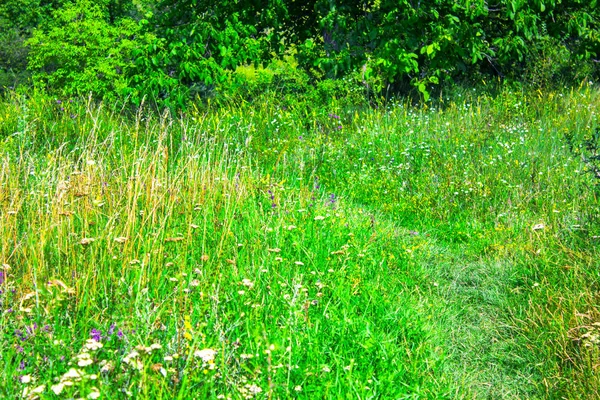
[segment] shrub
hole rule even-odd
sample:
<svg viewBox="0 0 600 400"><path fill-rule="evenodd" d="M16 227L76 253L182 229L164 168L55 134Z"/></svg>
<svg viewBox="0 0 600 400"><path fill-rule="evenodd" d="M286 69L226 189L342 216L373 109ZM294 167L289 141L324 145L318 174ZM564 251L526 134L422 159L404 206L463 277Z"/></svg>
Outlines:
<svg viewBox="0 0 600 400"><path fill-rule="evenodd" d="M88 0L79 0L55 11L52 20L44 27L36 29L28 43L30 50L28 67L33 73L33 79L36 86L52 92L68 96L87 95L91 93L94 97L111 101L120 95L127 94L130 87L130 70L133 65L132 50L148 42L151 36L141 33L140 24L131 18L122 18L110 24L107 9Z"/></svg>

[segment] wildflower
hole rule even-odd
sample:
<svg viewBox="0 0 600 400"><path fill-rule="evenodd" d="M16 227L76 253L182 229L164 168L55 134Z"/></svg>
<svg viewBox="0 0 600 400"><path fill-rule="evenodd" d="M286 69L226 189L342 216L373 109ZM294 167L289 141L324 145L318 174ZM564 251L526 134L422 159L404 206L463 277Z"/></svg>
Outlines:
<svg viewBox="0 0 600 400"><path fill-rule="evenodd" d="M281 249L279 248L271 248L267 249L269 251L267 252L277 253L281 252Z"/></svg>
<svg viewBox="0 0 600 400"><path fill-rule="evenodd" d="M243 279L242 282L242 284L250 289L254 286L254 284L251 280L247 279Z"/></svg>
<svg viewBox="0 0 600 400"><path fill-rule="evenodd" d="M85 367L90 365L94 363L93 362L89 353L83 353L78 355L79 360L77 363L77 365L81 367Z"/></svg>
<svg viewBox="0 0 600 400"><path fill-rule="evenodd" d="M60 395L63 390L65 385L62 383L58 383L58 384L51 386L51 389L56 395Z"/></svg>
<svg viewBox="0 0 600 400"><path fill-rule="evenodd" d="M114 241L120 243L125 243L127 241L127 237L120 236L122 237L118 237L114 238Z"/></svg>
<svg viewBox="0 0 600 400"><path fill-rule="evenodd" d="M95 238L82 238L80 242L81 245L86 246L90 244L95 241Z"/></svg>
<svg viewBox="0 0 600 400"><path fill-rule="evenodd" d="M302 391L302 387L300 385L296 385L298 386L295 386L294 390L298 392Z"/></svg>
<svg viewBox="0 0 600 400"><path fill-rule="evenodd" d="M208 363L214 361L215 356L217 352L216 351L212 349L206 348L207 349L197 350L194 352L194 356L200 358L205 362Z"/></svg>
<svg viewBox="0 0 600 400"><path fill-rule="evenodd" d="M92 387L92 391L89 393L87 397L90 399L97 399L100 397L100 393L98 389L96 387Z"/></svg>
<svg viewBox="0 0 600 400"><path fill-rule="evenodd" d="M101 331L94 328L91 329L90 335L94 341L99 342L100 342L101 338Z"/></svg>
<svg viewBox="0 0 600 400"><path fill-rule="evenodd" d="M127 363L128 364L130 363L132 359L134 359L139 356L139 353L135 350L132 351L124 357L123 362Z"/></svg>
<svg viewBox="0 0 600 400"><path fill-rule="evenodd" d="M295 265L302 266L304 265L304 263L300 261L295 261Z"/></svg>
<svg viewBox="0 0 600 400"><path fill-rule="evenodd" d="M101 343L93 338L94 339L88 339L85 344L84 346L87 350L94 351L95 351L103 347L102 343Z"/></svg>
<svg viewBox="0 0 600 400"><path fill-rule="evenodd" d="M45 385L41 385L37 387L30 390L26 387L23 391L23 397L26 397L31 399L34 398L39 398L36 395L43 393L45 389Z"/></svg>
<svg viewBox="0 0 600 400"><path fill-rule="evenodd" d="M254 384L250 385L247 385L245 386L251 394L255 394L254 395L262 392L262 389L258 386Z"/></svg>
<svg viewBox="0 0 600 400"><path fill-rule="evenodd" d="M64 374L62 378L63 380L70 379L77 379L81 378L82 375L80 371L76 369L72 368L69 371Z"/></svg>
<svg viewBox="0 0 600 400"><path fill-rule="evenodd" d="M325 218L326 217L322 216L318 215L320 216L315 216L314 219L316 221L324 220Z"/></svg>
<svg viewBox="0 0 600 400"><path fill-rule="evenodd" d="M110 361L106 362L106 360L104 360L104 366L103 364L99 372L106 373L111 372L114 368L114 364Z"/></svg>
<svg viewBox="0 0 600 400"><path fill-rule="evenodd" d="M27 384L31 382L32 380L31 376L29 375L24 375L20 377L21 384L22 383Z"/></svg>

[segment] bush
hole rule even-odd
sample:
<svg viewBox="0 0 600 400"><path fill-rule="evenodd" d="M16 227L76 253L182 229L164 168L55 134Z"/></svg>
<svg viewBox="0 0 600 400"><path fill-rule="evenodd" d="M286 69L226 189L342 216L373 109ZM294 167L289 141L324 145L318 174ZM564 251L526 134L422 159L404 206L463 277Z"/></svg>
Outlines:
<svg viewBox="0 0 600 400"><path fill-rule="evenodd" d="M130 90L130 71L133 66L132 50L145 44L151 39L149 35L142 34L139 23L130 18L122 18L111 24L107 10L99 5L88 0L77 0L76 2L55 11L53 19L44 27L36 29L28 43L30 50L28 67L33 73L33 79L36 87L66 96L91 95L97 98L111 101L120 96L128 94Z"/></svg>

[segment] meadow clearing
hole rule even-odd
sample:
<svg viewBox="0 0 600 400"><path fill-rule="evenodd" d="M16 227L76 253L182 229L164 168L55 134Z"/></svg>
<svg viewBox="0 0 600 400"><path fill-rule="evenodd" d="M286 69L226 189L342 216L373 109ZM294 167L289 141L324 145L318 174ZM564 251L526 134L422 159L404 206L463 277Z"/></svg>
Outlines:
<svg viewBox="0 0 600 400"><path fill-rule="evenodd" d="M141 109L132 115L90 102L10 96L0 101L0 397L10 399L106 398L198 399L283 398L596 398L600 396L599 222L598 177L593 173L600 114L600 91L589 84L560 91L501 91L494 96L470 90L421 106L395 101L371 108L351 108L333 100L327 108L299 102L284 105L267 100L221 107L198 106L178 116Z"/></svg>

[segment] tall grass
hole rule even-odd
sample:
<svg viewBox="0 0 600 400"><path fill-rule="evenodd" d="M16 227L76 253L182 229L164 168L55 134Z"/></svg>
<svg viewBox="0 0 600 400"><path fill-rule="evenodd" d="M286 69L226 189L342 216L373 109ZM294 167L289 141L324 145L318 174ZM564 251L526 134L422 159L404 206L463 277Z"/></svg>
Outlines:
<svg viewBox="0 0 600 400"><path fill-rule="evenodd" d="M0 102L0 245L1 277L0 396L8 398L128 398L364 398L595 397L600 393L597 373L600 314L597 307L598 203L595 179L581 159L585 139L598 127L599 93L590 86L569 92L527 93L503 92L493 97L476 92L438 101L435 107L389 104L376 109L318 108L301 102L283 107L271 102L193 109L181 117L142 111L130 117L91 103L10 98Z"/></svg>

